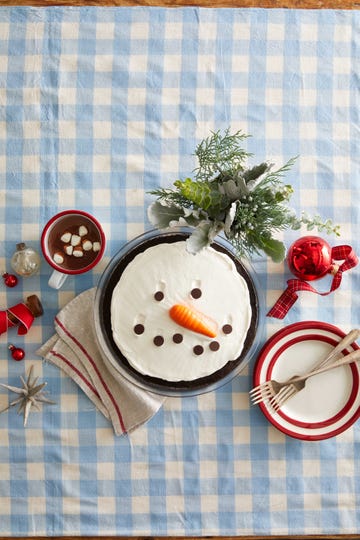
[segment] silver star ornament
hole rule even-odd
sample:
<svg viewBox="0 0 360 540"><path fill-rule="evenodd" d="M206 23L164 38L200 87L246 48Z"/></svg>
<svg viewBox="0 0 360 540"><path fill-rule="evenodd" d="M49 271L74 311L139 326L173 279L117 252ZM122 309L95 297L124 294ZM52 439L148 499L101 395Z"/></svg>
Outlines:
<svg viewBox="0 0 360 540"><path fill-rule="evenodd" d="M31 365L26 381L24 377L20 376L23 386L20 388L0 383L1 386L19 395L19 397L10 403L6 408L1 410L0 413L8 410L13 406L18 405L18 414L23 414L24 420L24 425L25 427L32 407L40 411L39 403L55 404L55 402L47 398L42 390L46 386L46 382L37 385L38 377L33 377L33 365Z"/></svg>

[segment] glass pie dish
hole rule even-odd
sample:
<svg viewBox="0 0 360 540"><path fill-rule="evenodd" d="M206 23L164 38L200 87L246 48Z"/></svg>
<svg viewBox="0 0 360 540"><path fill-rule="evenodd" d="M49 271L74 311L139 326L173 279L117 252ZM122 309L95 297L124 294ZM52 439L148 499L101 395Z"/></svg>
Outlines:
<svg viewBox="0 0 360 540"><path fill-rule="evenodd" d="M96 292L94 308L94 317L95 331L100 351L105 361L119 374L123 376L132 383L148 391L158 394L169 396L177 396L196 395L212 391L228 382L241 372L258 350L261 339L262 302L260 300L256 275L249 263L237 259L234 255L232 246L228 241L219 236L212 245L214 249L221 252L230 257L246 283L249 293L251 308L251 320L240 355L236 359L231 359L222 367L211 374L190 380L181 380L171 381L141 373L128 361L115 342L112 329L111 304L113 292L128 264L139 254L151 247L163 243L167 244L186 240L190 233L187 229L174 229L170 231L162 232L158 230L153 230L146 232L124 245L111 260L101 276Z"/></svg>

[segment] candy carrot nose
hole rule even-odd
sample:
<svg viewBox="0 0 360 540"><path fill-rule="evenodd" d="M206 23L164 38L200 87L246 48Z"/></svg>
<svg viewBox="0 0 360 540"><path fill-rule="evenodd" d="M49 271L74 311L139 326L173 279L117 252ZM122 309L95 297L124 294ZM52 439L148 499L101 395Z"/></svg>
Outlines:
<svg viewBox="0 0 360 540"><path fill-rule="evenodd" d="M179 325L194 332L199 333L212 338L216 337L217 333L217 323L202 313L190 307L180 304L175 304L170 308L169 313L170 317Z"/></svg>

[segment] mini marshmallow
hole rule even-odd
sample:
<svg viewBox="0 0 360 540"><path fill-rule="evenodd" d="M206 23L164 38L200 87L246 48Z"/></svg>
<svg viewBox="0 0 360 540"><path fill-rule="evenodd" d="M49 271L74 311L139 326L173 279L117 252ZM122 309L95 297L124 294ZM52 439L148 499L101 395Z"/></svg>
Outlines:
<svg viewBox="0 0 360 540"><path fill-rule="evenodd" d="M75 247L73 251L73 256L76 257L83 257L83 251L81 247Z"/></svg>
<svg viewBox="0 0 360 540"><path fill-rule="evenodd" d="M71 236L72 236L70 232L66 231L61 237L62 238L60 238L62 242L67 244L68 243L70 242Z"/></svg>
<svg viewBox="0 0 360 540"><path fill-rule="evenodd" d="M93 247L93 245L91 241L87 239L86 239L82 242L82 246L83 250L88 251L90 251Z"/></svg>
<svg viewBox="0 0 360 540"><path fill-rule="evenodd" d="M100 251L100 246L101 248L100 242L94 242L93 245L93 251L98 252L96 251Z"/></svg>
<svg viewBox="0 0 360 540"><path fill-rule="evenodd" d="M73 252L73 246L71 244L67 244L64 246L64 250L67 255L71 256Z"/></svg>
<svg viewBox="0 0 360 540"><path fill-rule="evenodd" d="M64 258L62 254L58 252L56 252L53 257L54 262L58 264L62 264L64 262Z"/></svg>
<svg viewBox="0 0 360 540"><path fill-rule="evenodd" d="M77 246L79 245L81 240L80 236L79 236L75 234L74 233L71 237L71 245L73 246Z"/></svg>
<svg viewBox="0 0 360 540"><path fill-rule="evenodd" d="M88 233L88 229L83 225L82 224L79 228L79 236L81 236L82 237L87 235Z"/></svg>

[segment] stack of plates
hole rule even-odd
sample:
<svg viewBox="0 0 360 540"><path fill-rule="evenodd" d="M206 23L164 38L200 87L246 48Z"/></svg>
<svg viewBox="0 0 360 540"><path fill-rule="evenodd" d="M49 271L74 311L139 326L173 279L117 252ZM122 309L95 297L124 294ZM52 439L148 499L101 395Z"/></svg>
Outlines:
<svg viewBox="0 0 360 540"><path fill-rule="evenodd" d="M340 434L351 426L360 417L360 362L354 363L314 376L307 381L304 389L286 402L277 413L266 402L260 404L260 408L269 421L282 432L295 438L309 441L325 439ZM256 363L254 373L254 387L270 379L283 381L297 374L302 374L313 368L346 334L331 324L313 321L292 324L284 328L271 337L262 349ZM351 352L359 348L355 342L342 353Z"/></svg>

